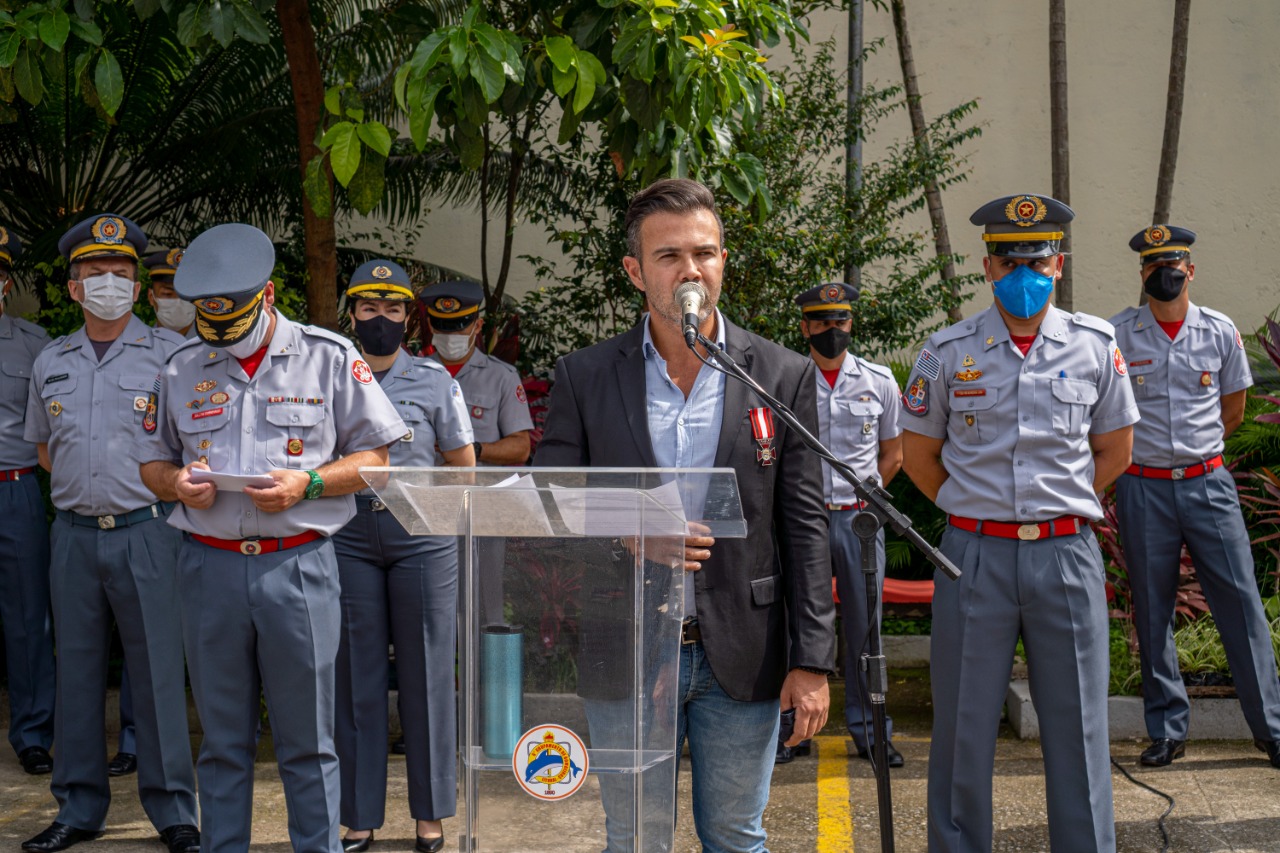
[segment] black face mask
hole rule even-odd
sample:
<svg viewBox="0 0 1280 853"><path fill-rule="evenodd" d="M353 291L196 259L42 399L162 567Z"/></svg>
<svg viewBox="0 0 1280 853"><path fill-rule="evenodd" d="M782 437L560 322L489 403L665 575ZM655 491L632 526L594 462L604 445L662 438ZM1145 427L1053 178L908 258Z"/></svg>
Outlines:
<svg viewBox="0 0 1280 853"><path fill-rule="evenodd" d="M1144 290L1153 299L1164 302L1172 301L1182 293L1187 279L1187 272L1174 267L1162 266L1152 271L1144 281Z"/></svg>
<svg viewBox="0 0 1280 853"><path fill-rule="evenodd" d="M823 332L811 335L809 340L814 349L825 358L832 359L845 352L851 342L851 332L833 327Z"/></svg>
<svg viewBox="0 0 1280 853"><path fill-rule="evenodd" d="M386 356L394 354L402 341L406 324L402 321L395 321L381 315L365 320L354 320L354 327L358 338L365 353L372 356Z"/></svg>

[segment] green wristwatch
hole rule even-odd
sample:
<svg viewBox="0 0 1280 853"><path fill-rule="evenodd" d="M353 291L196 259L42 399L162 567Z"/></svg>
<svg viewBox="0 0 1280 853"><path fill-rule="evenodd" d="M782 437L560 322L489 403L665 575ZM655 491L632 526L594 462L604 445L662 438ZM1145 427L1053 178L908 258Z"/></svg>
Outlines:
<svg viewBox="0 0 1280 853"><path fill-rule="evenodd" d="M323 480L317 472L313 470L307 470L305 473L309 476L310 481L305 490L304 495L304 500L313 500L321 497L324 491L325 485Z"/></svg>

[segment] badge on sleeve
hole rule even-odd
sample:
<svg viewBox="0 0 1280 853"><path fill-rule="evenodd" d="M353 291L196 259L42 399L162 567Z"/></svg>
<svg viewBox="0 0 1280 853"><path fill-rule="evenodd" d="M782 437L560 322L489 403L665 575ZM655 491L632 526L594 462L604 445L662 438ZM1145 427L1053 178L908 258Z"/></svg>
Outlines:
<svg viewBox="0 0 1280 853"><path fill-rule="evenodd" d="M939 358L927 349L922 349L918 357L914 367L914 372L923 376L931 381L935 381L939 378L941 371L941 362Z"/></svg>
<svg viewBox="0 0 1280 853"><path fill-rule="evenodd" d="M361 359L357 359L353 364L352 369L352 374L355 379L362 384L370 384L373 380L373 374L367 363Z"/></svg>
<svg viewBox="0 0 1280 853"><path fill-rule="evenodd" d="M1126 376L1128 372L1127 364L1118 346L1113 349L1112 361L1116 373L1121 376Z"/></svg>
<svg viewBox="0 0 1280 853"><path fill-rule="evenodd" d="M1237 328L1235 331L1235 342L1238 348L1244 350L1244 345L1240 333Z"/></svg>
<svg viewBox="0 0 1280 853"><path fill-rule="evenodd" d="M911 413L918 416L922 416L928 413L927 388L924 376L917 376L902 396L902 401L905 408Z"/></svg>
<svg viewBox="0 0 1280 853"><path fill-rule="evenodd" d="M515 389L515 395L518 400L523 403L527 403L527 396L523 385L517 385Z"/></svg>
<svg viewBox="0 0 1280 853"><path fill-rule="evenodd" d="M756 454L758 462L763 466L770 466L777 457L777 451L772 447L775 435L772 411L767 407L758 407L747 410L754 438L759 446Z"/></svg>

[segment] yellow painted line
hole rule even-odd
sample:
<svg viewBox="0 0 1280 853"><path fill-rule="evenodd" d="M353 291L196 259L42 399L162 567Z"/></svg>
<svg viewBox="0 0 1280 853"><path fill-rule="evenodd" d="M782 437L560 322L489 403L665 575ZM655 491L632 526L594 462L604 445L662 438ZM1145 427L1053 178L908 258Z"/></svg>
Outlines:
<svg viewBox="0 0 1280 853"><path fill-rule="evenodd" d="M843 736L817 736L813 740L818 751L817 798L818 827L816 853L843 853L854 850L850 798L849 771Z"/></svg>

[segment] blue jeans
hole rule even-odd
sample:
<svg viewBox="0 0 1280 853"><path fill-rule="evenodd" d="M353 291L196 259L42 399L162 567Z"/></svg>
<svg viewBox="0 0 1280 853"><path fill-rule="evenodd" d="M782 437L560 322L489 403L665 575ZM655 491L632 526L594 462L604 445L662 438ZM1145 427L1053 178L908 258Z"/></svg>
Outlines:
<svg viewBox="0 0 1280 853"><path fill-rule="evenodd" d="M680 755L687 737L690 746L694 827L706 853L767 853L762 817L768 800L779 721L779 701L741 702L729 697L715 679L700 642L681 646L677 702L676 757ZM634 846L632 807L636 799L636 776L599 775L608 837L607 853L631 853ZM665 844L654 845L649 838L668 839L664 831L649 828L668 818L674 823L675 774L655 768L643 774L663 783L663 792L651 791L649 781L641 779L645 817L645 852L668 849ZM624 701L588 700L585 704L594 746L606 744L607 733L619 731L621 720L631 721L631 705Z"/></svg>

